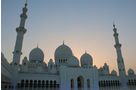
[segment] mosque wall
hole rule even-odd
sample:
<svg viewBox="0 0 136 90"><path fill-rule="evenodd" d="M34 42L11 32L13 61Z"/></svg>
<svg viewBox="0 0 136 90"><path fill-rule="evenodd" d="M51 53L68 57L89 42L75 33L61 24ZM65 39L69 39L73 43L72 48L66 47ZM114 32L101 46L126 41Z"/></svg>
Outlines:
<svg viewBox="0 0 136 90"><path fill-rule="evenodd" d="M98 80L98 72L96 68L89 68L75 67L71 67L61 66L60 69L60 76L61 84L61 89L63 90L62 88L64 88L66 90L70 90L70 88L72 88L76 89L77 87L80 88L84 88L86 90L87 88L92 89L96 88L94 89L96 90L100 87L98 87L98 82L97 84ZM72 84L72 80L73 82L73 87ZM81 84L81 85L79 84L80 82Z"/></svg>

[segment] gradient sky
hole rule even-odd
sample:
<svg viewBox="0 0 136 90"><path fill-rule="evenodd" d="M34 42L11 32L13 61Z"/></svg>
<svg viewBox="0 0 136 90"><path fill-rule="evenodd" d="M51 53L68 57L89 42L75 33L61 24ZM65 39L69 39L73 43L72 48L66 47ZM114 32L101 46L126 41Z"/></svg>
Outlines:
<svg viewBox="0 0 136 90"><path fill-rule="evenodd" d="M113 69L117 70L116 54L114 46L113 29L112 25L114 20L118 29L119 34L119 38L122 45L122 49L124 60L126 67L127 71L129 67L134 69L136 72L136 0L28 0L28 14L27 12L28 18L26 24L27 32L24 37L23 48L22 50L23 54L21 58L25 56L29 57L29 52L38 45L43 51L45 55L45 62L49 62L47 61L51 58L55 59L54 58L54 54L55 50L58 46L62 44L63 40L65 41L65 44L69 46L72 50L75 56L79 59L84 52L85 54L85 50L92 55L94 64L98 67L102 66L106 61L109 65L111 70ZM2 0L2 27L1 31L2 33L1 37L2 41L2 51L10 63L12 60L12 51L13 53L16 37L16 33L15 28L19 26L21 10L24 5L24 0Z"/></svg>

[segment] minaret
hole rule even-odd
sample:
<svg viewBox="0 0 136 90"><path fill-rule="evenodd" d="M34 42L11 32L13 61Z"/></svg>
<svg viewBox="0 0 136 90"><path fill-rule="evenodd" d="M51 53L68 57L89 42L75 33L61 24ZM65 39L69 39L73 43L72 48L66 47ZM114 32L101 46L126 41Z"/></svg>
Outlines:
<svg viewBox="0 0 136 90"><path fill-rule="evenodd" d="M25 28L25 24L27 17L26 12L27 14L27 0L24 7L22 10L22 14L20 15L20 19L21 18L19 27L16 28L17 35L16 40L15 46L13 54L13 60L12 65L14 66L18 66L20 62L20 59L22 52L21 53L23 43L23 39L24 35L25 34L27 30Z"/></svg>
<svg viewBox="0 0 136 90"><path fill-rule="evenodd" d="M126 74L126 72L124 62L122 55L121 48L121 43L120 45L118 36L119 34L117 32L117 28L116 30L115 24L113 24L113 28L114 34L113 35L115 39L115 43L114 47L116 48L117 58L118 69L120 78L125 78Z"/></svg>

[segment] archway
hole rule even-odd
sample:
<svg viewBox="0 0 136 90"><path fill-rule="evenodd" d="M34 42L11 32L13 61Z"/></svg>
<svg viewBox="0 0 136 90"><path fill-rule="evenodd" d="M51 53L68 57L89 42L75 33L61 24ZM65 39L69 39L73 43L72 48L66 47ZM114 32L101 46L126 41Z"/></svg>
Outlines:
<svg viewBox="0 0 136 90"><path fill-rule="evenodd" d="M34 86L33 85L33 80L30 80L30 87Z"/></svg>
<svg viewBox="0 0 136 90"><path fill-rule="evenodd" d="M37 80L34 80L34 88L38 87L37 86Z"/></svg>
<svg viewBox="0 0 136 90"><path fill-rule="evenodd" d="M41 87L41 80L38 80L38 87Z"/></svg>
<svg viewBox="0 0 136 90"><path fill-rule="evenodd" d="M49 81L47 80L46 80L46 87L47 89L49 85Z"/></svg>
<svg viewBox="0 0 136 90"><path fill-rule="evenodd" d="M90 79L87 79L87 88L90 88Z"/></svg>
<svg viewBox="0 0 136 90"><path fill-rule="evenodd" d="M45 83L44 79L43 81L42 79L42 87L44 87Z"/></svg>
<svg viewBox="0 0 136 90"><path fill-rule="evenodd" d="M54 88L56 88L56 80L54 80Z"/></svg>
<svg viewBox="0 0 136 90"><path fill-rule="evenodd" d="M21 87L24 87L24 80L21 80Z"/></svg>
<svg viewBox="0 0 136 90"><path fill-rule="evenodd" d="M81 76L80 75L77 79L77 82L78 90L82 90L84 87L84 78Z"/></svg>
<svg viewBox="0 0 136 90"><path fill-rule="evenodd" d="M20 83L17 83L17 88L20 88ZM1 89L2 89L2 88L1 87Z"/></svg>
<svg viewBox="0 0 136 90"><path fill-rule="evenodd" d="M74 81L75 80L71 79L71 90L73 90L74 86Z"/></svg>
<svg viewBox="0 0 136 90"><path fill-rule="evenodd" d="M25 87L29 87L28 86L29 83L27 79L25 82Z"/></svg>
<svg viewBox="0 0 136 90"><path fill-rule="evenodd" d="M50 87L51 89L53 85L53 81L51 79L50 83Z"/></svg>
<svg viewBox="0 0 136 90"><path fill-rule="evenodd" d="M136 86L136 80L135 78L134 83Z"/></svg>

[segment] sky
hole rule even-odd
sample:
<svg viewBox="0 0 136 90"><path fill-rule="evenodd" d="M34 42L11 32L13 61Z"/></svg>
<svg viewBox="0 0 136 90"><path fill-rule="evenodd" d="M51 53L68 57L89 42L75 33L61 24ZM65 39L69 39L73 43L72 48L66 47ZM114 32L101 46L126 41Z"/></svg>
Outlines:
<svg viewBox="0 0 136 90"><path fill-rule="evenodd" d="M122 51L125 64L127 70L132 67L136 72L136 14L136 0L28 0L28 11L27 13L28 17L26 22L26 26L27 31L24 37L21 61L25 55L29 60L29 54L32 49L37 47L37 43L44 53L44 60L47 64L50 58L54 59L54 54L55 50L58 46L62 45L64 39L65 44L71 48L75 56L80 60L81 55L85 53L85 49L93 58L93 64L97 66L98 68L102 66L106 62L109 66L111 71L113 69L117 70L117 60L116 52L114 46L115 43L113 35L113 23L114 21L118 30L120 43L122 44ZM25 0L2 0L1 5L1 44L1 49L8 61L11 62L13 56L12 52L13 52L17 34L15 30L19 25L20 21L20 17L19 17L22 12L22 8L24 5Z"/></svg>

